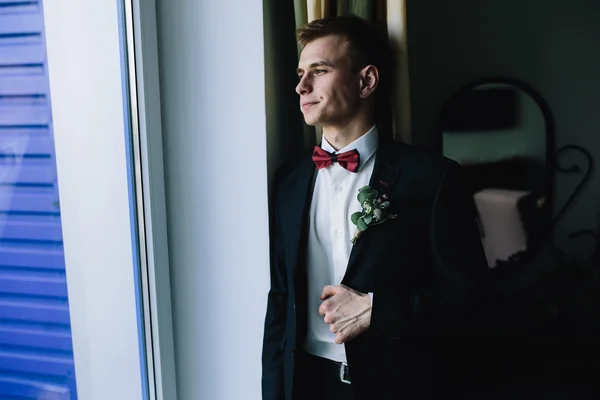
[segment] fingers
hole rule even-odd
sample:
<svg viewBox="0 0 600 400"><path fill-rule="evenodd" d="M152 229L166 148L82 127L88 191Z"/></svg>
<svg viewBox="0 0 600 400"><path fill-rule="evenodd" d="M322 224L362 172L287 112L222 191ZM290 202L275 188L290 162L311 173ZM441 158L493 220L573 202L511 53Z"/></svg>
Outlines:
<svg viewBox="0 0 600 400"><path fill-rule="evenodd" d="M338 293L340 286L328 285L324 287L321 295L320 300L324 300Z"/></svg>
<svg viewBox="0 0 600 400"><path fill-rule="evenodd" d="M337 333L334 340L336 344L342 344L348 341L349 339L348 335L340 332L341 333Z"/></svg>
<svg viewBox="0 0 600 400"><path fill-rule="evenodd" d="M342 344L345 342L346 338L344 333L340 332L338 332L338 328L336 324L331 324L330 327L330 331L336 335L334 340L336 344Z"/></svg>
<svg viewBox="0 0 600 400"><path fill-rule="evenodd" d="M329 324L333 322L332 316L331 314L333 310L332 309L332 302L329 300L325 300L319 307L319 313L321 316L325 316L325 322Z"/></svg>
<svg viewBox="0 0 600 400"><path fill-rule="evenodd" d="M333 296L338 293L339 289L339 286L327 285L323 288L323 289L322 293L320 297L320 300L325 300ZM324 317L329 310L329 301L324 301L319 308L319 314ZM329 322L325 321L327 322L325 323L331 323Z"/></svg>

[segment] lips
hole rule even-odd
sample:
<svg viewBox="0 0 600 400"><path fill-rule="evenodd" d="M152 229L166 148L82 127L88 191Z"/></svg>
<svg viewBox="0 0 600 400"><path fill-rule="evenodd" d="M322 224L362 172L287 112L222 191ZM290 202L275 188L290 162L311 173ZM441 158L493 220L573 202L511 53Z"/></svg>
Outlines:
<svg viewBox="0 0 600 400"><path fill-rule="evenodd" d="M318 104L318 102L305 102L301 104L301 108L302 110L306 110L310 108L312 106L316 104Z"/></svg>

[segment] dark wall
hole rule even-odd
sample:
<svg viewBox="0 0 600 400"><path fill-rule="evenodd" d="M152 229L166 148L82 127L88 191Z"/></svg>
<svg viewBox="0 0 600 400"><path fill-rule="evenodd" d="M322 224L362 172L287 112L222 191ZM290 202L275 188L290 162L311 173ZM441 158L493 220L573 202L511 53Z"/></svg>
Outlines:
<svg viewBox="0 0 600 400"><path fill-rule="evenodd" d="M553 112L557 131L556 145L575 144L585 147L600 164L600 0L465 0L456 1L434 0L409 0L407 6L409 55L413 136L416 143L430 145L434 144L436 119L445 102L460 86L481 77L503 75L522 80L537 90L546 100ZM589 185L560 224L557 232L559 242L567 246L566 232L582 228L598 230L600 217L600 175L594 171ZM557 181L556 208L563 204L577 182L575 176L561 177Z"/></svg>
<svg viewBox="0 0 600 400"><path fill-rule="evenodd" d="M295 26L294 5L293 1L263 0L263 12L265 67L265 82L267 137L267 165L269 173L269 186L271 186L275 173L282 164L300 154L305 149L306 135L303 129L303 121L299 106L298 96L295 92L295 88L298 82L296 71L298 62L298 51L295 34Z"/></svg>

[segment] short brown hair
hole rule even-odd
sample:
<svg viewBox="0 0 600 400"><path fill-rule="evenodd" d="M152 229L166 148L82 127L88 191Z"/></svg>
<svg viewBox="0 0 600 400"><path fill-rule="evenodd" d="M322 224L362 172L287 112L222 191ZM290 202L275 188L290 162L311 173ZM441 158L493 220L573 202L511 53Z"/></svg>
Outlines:
<svg viewBox="0 0 600 400"><path fill-rule="evenodd" d="M387 74L390 68L391 59L387 36L384 30L380 29L366 20L354 15L331 17L315 20L298 28L296 33L299 44L303 47L315 40L326 36L335 35L342 37L347 41L347 48L353 70L359 70L368 65L374 65L380 72L380 79Z"/></svg>

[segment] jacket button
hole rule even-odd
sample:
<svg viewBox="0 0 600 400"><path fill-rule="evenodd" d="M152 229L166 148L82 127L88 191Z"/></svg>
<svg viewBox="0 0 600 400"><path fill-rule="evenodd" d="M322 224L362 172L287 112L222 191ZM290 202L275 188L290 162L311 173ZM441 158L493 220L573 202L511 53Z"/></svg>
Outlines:
<svg viewBox="0 0 600 400"><path fill-rule="evenodd" d="M296 358L295 357L295 353L296 354L295 350L292 350L292 357Z"/></svg>

